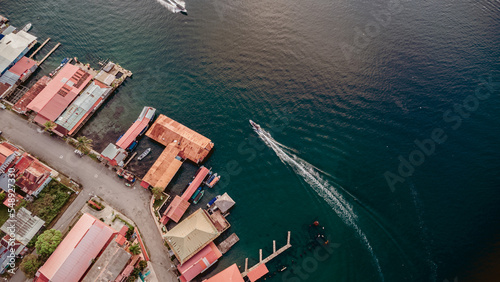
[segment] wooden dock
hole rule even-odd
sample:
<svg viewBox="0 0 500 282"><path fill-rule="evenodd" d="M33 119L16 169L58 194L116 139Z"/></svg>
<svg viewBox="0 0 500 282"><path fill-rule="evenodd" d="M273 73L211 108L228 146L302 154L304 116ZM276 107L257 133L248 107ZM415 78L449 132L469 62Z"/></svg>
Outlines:
<svg viewBox="0 0 500 282"><path fill-rule="evenodd" d="M54 48L50 51L49 52L42 60L38 62L38 65L40 65L55 51L61 44L62 43L57 43L55 47L52 47Z"/></svg>
<svg viewBox="0 0 500 282"><path fill-rule="evenodd" d="M249 269L248 268L248 258L245 259L245 270L242 274L243 277L246 277L248 273L256 268L262 264L264 264L268 262L291 247L290 241L290 237L291 233L289 230L288 233L287 244L278 250L276 250L276 242L277 241L273 240L273 253L264 259L262 259L262 249L259 250L259 263L258 263Z"/></svg>
<svg viewBox="0 0 500 282"><path fill-rule="evenodd" d="M239 237L234 233L232 234L217 246L223 255L224 254L235 244L239 241Z"/></svg>
<svg viewBox="0 0 500 282"><path fill-rule="evenodd" d="M29 58L30 59L31 59L51 40L50 36L49 38L48 38L33 52Z"/></svg>
<svg viewBox="0 0 500 282"><path fill-rule="evenodd" d="M133 154L123 166L124 170L125 168L129 163L132 159L133 161L133 159L137 154L137 152L134 152Z"/></svg>

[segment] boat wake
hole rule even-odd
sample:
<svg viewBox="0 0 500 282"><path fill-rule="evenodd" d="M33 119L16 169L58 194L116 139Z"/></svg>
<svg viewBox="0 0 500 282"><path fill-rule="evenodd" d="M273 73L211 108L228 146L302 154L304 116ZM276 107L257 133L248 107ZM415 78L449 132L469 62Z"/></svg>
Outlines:
<svg viewBox="0 0 500 282"><path fill-rule="evenodd" d="M182 0L157 0L158 4L159 3L173 13L182 13L187 14L186 5L184 1Z"/></svg>
<svg viewBox="0 0 500 282"><path fill-rule="evenodd" d="M427 257L426 261L431 271L431 277L430 281L436 281L437 277L437 264L433 261L431 252L429 236L427 227L424 223L423 216L423 204L421 201L417 191L412 182L410 185L412 198L417 214L418 222L421 233L421 240L425 245L424 249L426 253Z"/></svg>
<svg viewBox="0 0 500 282"><path fill-rule="evenodd" d="M286 150L293 150L273 139L270 133L252 124L254 130L264 142L269 147L273 150L282 162L292 168L297 174L301 176L306 183L312 187L315 192L325 200L334 211L344 222L346 224L355 230L359 237L370 253L373 259L374 264L377 269L382 281L384 281L384 278L378 259L375 254L372 247L363 231L356 225L357 217L352 206L328 181L323 179L319 172L321 171L314 166Z"/></svg>

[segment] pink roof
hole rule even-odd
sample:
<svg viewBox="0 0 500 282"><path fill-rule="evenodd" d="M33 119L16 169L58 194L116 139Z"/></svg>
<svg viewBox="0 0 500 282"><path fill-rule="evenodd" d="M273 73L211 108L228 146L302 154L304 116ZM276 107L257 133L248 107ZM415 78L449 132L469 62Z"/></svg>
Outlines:
<svg viewBox="0 0 500 282"><path fill-rule="evenodd" d="M146 128L151 120L151 119L147 117L145 110L150 111L155 110L151 108L145 108L139 117L125 133L118 141L116 144L119 147L123 149L127 149L141 132Z"/></svg>
<svg viewBox="0 0 500 282"><path fill-rule="evenodd" d="M177 268L181 274L180 280L183 282L187 282L190 281L217 261L222 255L218 249L213 242L209 242L211 243L204 248L194 256L181 265L179 264Z"/></svg>
<svg viewBox="0 0 500 282"><path fill-rule="evenodd" d="M123 225L119 232L119 234L122 234L120 235L125 236L127 231L129 230L128 226L127 225Z"/></svg>
<svg viewBox="0 0 500 282"><path fill-rule="evenodd" d="M0 165L2 165L5 161L7 157L14 153L14 151L18 151L16 150L18 149L5 142L0 144Z"/></svg>
<svg viewBox="0 0 500 282"><path fill-rule="evenodd" d="M191 183L184 193L182 194L182 198L186 200L190 200L189 199L194 193L201 184L202 182L209 172L209 168L208 170L206 167L201 167L198 173L195 178Z"/></svg>
<svg viewBox="0 0 500 282"><path fill-rule="evenodd" d="M38 271L42 275L53 282L79 281L91 264L93 259L98 255L114 234L115 230L89 214L84 214L75 225L45 263Z"/></svg>
<svg viewBox="0 0 500 282"><path fill-rule="evenodd" d="M35 60L30 59L26 57L22 57L16 64L9 69L9 71L17 75L21 76L34 66L35 66L36 62Z"/></svg>
<svg viewBox="0 0 500 282"><path fill-rule="evenodd" d="M66 64L38 95L28 104L27 108L42 115L49 120L55 121L68 106L91 80L92 76L77 66L70 64Z"/></svg>
<svg viewBox="0 0 500 282"><path fill-rule="evenodd" d="M126 239L123 235L119 234L118 235L115 240L116 241L118 245L123 246L125 244L126 240Z"/></svg>
<svg viewBox="0 0 500 282"><path fill-rule="evenodd" d="M188 201L178 196L176 196L164 213L164 215L170 219L171 219L177 223L190 205Z"/></svg>
<svg viewBox="0 0 500 282"><path fill-rule="evenodd" d="M225 269L209 279L203 280L205 282L244 282L244 280L236 264L234 264L229 267Z"/></svg>
<svg viewBox="0 0 500 282"><path fill-rule="evenodd" d="M252 282L256 281L269 272L269 271L264 263L263 263L248 273L247 275L251 282Z"/></svg>

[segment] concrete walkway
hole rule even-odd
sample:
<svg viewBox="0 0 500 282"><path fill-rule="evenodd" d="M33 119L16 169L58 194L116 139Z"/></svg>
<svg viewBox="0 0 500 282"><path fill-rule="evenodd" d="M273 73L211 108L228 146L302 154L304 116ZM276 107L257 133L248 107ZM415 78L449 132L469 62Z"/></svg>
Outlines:
<svg viewBox="0 0 500 282"><path fill-rule="evenodd" d="M67 144L62 140L37 131L39 127L27 121L7 110L0 110L0 129L3 133L4 137L21 146L28 152L38 157L52 167L76 181L82 185L83 190L59 220L53 227L62 231L66 229L74 216L83 206L93 193L99 196L112 205L117 210L124 214L136 223L151 257L151 262L158 278L162 282L178 281L176 275L171 271L174 267L167 253L167 248L163 245L163 241L150 214L149 205L151 193L136 184L137 187L125 187L123 180L119 179L113 171L87 157L80 158L73 152L74 148Z"/></svg>

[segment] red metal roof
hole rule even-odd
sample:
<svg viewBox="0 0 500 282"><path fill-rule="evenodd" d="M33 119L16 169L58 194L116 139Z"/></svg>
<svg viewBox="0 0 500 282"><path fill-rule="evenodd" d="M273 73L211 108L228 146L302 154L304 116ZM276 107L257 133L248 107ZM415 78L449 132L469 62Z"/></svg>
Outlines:
<svg viewBox="0 0 500 282"><path fill-rule="evenodd" d="M165 210L164 215L170 219L171 219L177 223L190 205L188 201L176 195L174 199L171 203L167 209Z"/></svg>
<svg viewBox="0 0 500 282"><path fill-rule="evenodd" d="M55 121L61 114L83 89L88 84L92 77L91 75L77 66L70 64L66 64L39 94L28 104L27 108L43 116L49 120Z"/></svg>
<svg viewBox="0 0 500 282"><path fill-rule="evenodd" d="M209 279L203 280L203 282L244 282L244 280L236 264L234 264L229 267L225 269Z"/></svg>
<svg viewBox="0 0 500 282"><path fill-rule="evenodd" d="M209 171L210 170L205 167L201 167L195 178L191 183L184 193L183 193L181 197L186 200L189 200L191 197L201 184L206 176L208 175Z"/></svg>
<svg viewBox="0 0 500 282"><path fill-rule="evenodd" d="M269 271L264 263L263 263L248 273L247 275L251 282L252 282L256 281L269 272Z"/></svg>
<svg viewBox="0 0 500 282"><path fill-rule="evenodd" d="M218 249L212 241L211 243L204 248L194 256L192 257L183 264L178 264L177 268L181 274L180 280L183 282L189 282L202 272L208 268L219 259L222 255Z"/></svg>
<svg viewBox="0 0 500 282"><path fill-rule="evenodd" d="M16 64L9 69L9 71L17 75L21 76L34 66L36 65L36 61L28 58L26 57L22 57Z"/></svg>
<svg viewBox="0 0 500 282"><path fill-rule="evenodd" d="M141 113L142 118L138 118L132 125L125 133L116 144L118 146L123 149L127 149L137 137L140 133L144 131L144 129L148 126L151 119L146 116L146 114L142 115L144 113ZM155 109L149 108L148 111L154 110Z"/></svg>
<svg viewBox="0 0 500 282"><path fill-rule="evenodd" d="M43 266L38 270L39 274L51 281L54 282L79 281L82 277L92 262L106 245L115 233L115 230L89 214L84 214L74 226Z"/></svg>
<svg viewBox="0 0 500 282"><path fill-rule="evenodd" d="M18 149L8 143L4 142L0 144L0 165L1 165L5 162L6 158L12 154L16 151L18 151Z"/></svg>
<svg viewBox="0 0 500 282"><path fill-rule="evenodd" d="M123 246L125 244L126 240L126 239L123 235L119 234L118 235L115 240L116 241L118 245Z"/></svg>
<svg viewBox="0 0 500 282"><path fill-rule="evenodd" d="M127 231L129 230L128 226L127 225L123 225L119 232L119 234L122 234L120 235L125 236Z"/></svg>
<svg viewBox="0 0 500 282"><path fill-rule="evenodd" d="M48 76L44 76L38 80L24 95L14 106L14 109L19 112L23 113L27 111L27 107L36 96L44 89L51 79Z"/></svg>

